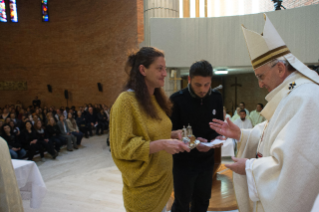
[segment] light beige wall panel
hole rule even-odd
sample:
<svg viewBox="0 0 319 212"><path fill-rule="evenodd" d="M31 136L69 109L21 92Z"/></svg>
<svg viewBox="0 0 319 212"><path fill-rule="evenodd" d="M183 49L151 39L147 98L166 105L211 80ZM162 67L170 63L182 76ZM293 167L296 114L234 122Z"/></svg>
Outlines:
<svg viewBox="0 0 319 212"><path fill-rule="evenodd" d="M211 62L214 66L243 67L251 66L248 53L240 24L244 24L247 28L260 33L263 31L264 21L262 13L250 15L212 18L150 18L150 27L151 45L159 48L165 51L167 67L189 67L193 62L201 59L205 59ZM306 63L317 63L319 56L319 5L313 5L304 7L280 11L268 12L268 16L294 55L302 61Z"/></svg>

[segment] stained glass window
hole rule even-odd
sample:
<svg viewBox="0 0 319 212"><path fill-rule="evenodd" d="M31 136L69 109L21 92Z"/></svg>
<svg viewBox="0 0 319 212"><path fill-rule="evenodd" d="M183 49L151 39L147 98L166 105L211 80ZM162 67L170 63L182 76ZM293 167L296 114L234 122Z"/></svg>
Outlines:
<svg viewBox="0 0 319 212"><path fill-rule="evenodd" d="M16 0L10 0L9 4L10 8L10 12L11 22L18 22L18 17L17 13Z"/></svg>
<svg viewBox="0 0 319 212"><path fill-rule="evenodd" d="M0 0L0 22L7 22L6 9L5 2L4 0Z"/></svg>
<svg viewBox="0 0 319 212"><path fill-rule="evenodd" d="M48 22L49 21L48 10L48 6L47 1L49 0L42 0L42 19L44 22Z"/></svg>

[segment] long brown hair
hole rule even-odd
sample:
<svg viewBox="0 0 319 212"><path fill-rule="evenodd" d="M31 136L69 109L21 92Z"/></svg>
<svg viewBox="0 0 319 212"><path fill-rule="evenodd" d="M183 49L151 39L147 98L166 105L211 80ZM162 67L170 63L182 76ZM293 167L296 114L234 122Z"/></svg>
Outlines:
<svg viewBox="0 0 319 212"><path fill-rule="evenodd" d="M128 82L125 87L126 90L130 89L134 90L137 99L140 105L146 112L151 118L161 120L156 112L155 108L151 101L151 97L148 91L147 85L146 85L144 77L139 70L139 66L142 65L147 68L154 62L156 58L160 57L164 57L164 52L156 48L152 47L142 47L139 51L131 53L128 58L126 65L126 69L129 69L129 78ZM169 116L171 112L171 104L164 91L162 88L155 88L154 95L158 104L165 112Z"/></svg>

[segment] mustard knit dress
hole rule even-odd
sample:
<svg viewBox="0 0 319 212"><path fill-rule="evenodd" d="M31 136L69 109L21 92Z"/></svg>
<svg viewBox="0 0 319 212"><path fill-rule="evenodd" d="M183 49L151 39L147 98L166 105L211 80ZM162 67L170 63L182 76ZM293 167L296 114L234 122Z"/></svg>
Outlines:
<svg viewBox="0 0 319 212"><path fill-rule="evenodd" d="M169 139L171 136L172 123L165 113L158 104L154 96L152 96L152 102L156 109L157 113L161 120L156 120L149 117L147 115L139 105L134 92L130 91L122 92L112 107L110 122L110 143L113 160L121 172L123 180L123 195L125 208L129 212L159 212L163 210L169 198L173 188L172 169L172 156L165 151L161 151L153 154L149 154L150 148L150 142L161 139Z"/></svg>

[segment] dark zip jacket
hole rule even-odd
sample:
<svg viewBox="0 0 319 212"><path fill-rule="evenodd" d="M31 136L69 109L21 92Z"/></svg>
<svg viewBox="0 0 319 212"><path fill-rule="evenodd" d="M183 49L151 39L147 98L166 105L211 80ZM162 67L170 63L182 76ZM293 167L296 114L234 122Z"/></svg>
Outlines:
<svg viewBox="0 0 319 212"><path fill-rule="evenodd" d="M199 98L193 91L190 85L184 89L173 94L170 98L173 104L173 108L172 112L171 119L173 126L173 130L183 129L183 126L187 127L189 123L192 127L195 137L201 137L207 139L209 142L214 139L219 135L216 131L212 130L209 126L209 122L211 122L213 118L223 120L223 106L222 97L220 93L216 90L211 89L208 93L204 98ZM213 168L214 164L214 148L207 152L200 152L195 148L189 153L179 153L173 155L174 163L174 169L182 168L197 169L206 169Z"/></svg>

